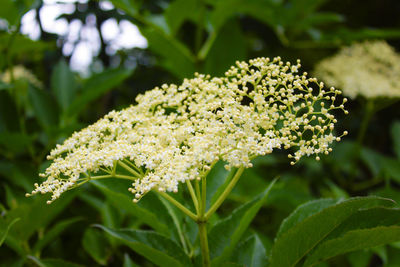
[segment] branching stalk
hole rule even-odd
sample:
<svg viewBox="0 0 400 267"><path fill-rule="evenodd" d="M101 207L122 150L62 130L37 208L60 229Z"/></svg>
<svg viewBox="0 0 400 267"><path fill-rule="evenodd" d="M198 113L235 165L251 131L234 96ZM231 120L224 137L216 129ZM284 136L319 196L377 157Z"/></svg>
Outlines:
<svg viewBox="0 0 400 267"><path fill-rule="evenodd" d="M224 191L219 197L216 201L206 213L205 216L205 220L208 220L212 215L220 206L227 197L232 190L235 185L241 176L244 170L244 167L240 167L236 172L235 176L232 179L227 186Z"/></svg>
<svg viewBox="0 0 400 267"><path fill-rule="evenodd" d="M122 161L118 161L118 164L126 170L131 173L135 176L137 177L141 177L141 174L135 170L133 169L129 166L123 162Z"/></svg>
<svg viewBox="0 0 400 267"><path fill-rule="evenodd" d="M175 206L188 216L195 221L198 219L196 215L194 214L188 209L180 203L177 201L172 197L166 193L164 192L158 191L158 193L172 204Z"/></svg>
<svg viewBox="0 0 400 267"><path fill-rule="evenodd" d="M197 215L199 212L199 205L198 200L194 191L194 189L192 185L190 180L186 180L186 183L192 199Z"/></svg>

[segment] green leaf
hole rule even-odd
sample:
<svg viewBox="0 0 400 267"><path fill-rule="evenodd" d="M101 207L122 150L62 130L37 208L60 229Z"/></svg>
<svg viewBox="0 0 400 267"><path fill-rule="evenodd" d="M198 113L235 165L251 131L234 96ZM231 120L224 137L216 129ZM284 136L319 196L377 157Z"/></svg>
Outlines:
<svg viewBox="0 0 400 267"><path fill-rule="evenodd" d="M16 222L20 220L20 218L15 218L15 219L11 221L8 225L0 225L1 226L0 231L0 248L6 238L10 229Z"/></svg>
<svg viewBox="0 0 400 267"><path fill-rule="evenodd" d="M42 229L46 227L58 214L62 212L65 207L71 202L79 190L75 190L74 192L69 192L53 203L49 205L45 204L49 196L39 196L33 197L26 203L21 204L19 203L17 207L9 211L6 216L6 220L10 221L17 217L21 218L21 221L17 224L10 230L9 235L21 242L27 241L38 229Z"/></svg>
<svg viewBox="0 0 400 267"><path fill-rule="evenodd" d="M379 206L391 206L395 203L391 200L377 197L355 197L328 207L310 216L291 228L284 234L277 238L272 249L271 258L271 266L293 266L297 263L333 231L341 225L341 223L353 214L362 209Z"/></svg>
<svg viewBox="0 0 400 267"><path fill-rule="evenodd" d="M351 252L347 255L346 259L347 258L349 262L351 267L363 267L368 266L371 260L371 258L373 255L374 254L370 251L366 250L360 250L358 251Z"/></svg>
<svg viewBox="0 0 400 267"><path fill-rule="evenodd" d="M207 176L206 201L206 208L209 209L210 205L214 204L214 203L223 192L225 188L228 184L237 169L234 168L229 172L224 168L225 162L221 161L218 161L211 170Z"/></svg>
<svg viewBox="0 0 400 267"><path fill-rule="evenodd" d="M200 14L199 10L200 8L199 1L195 0L174 0L168 7L164 12L164 16L168 24L171 34L171 35L175 35L183 23L187 20L195 21L197 22Z"/></svg>
<svg viewBox="0 0 400 267"><path fill-rule="evenodd" d="M98 229L88 228L85 232L82 240L82 244L86 252L88 252L91 257L98 263L101 265L106 265L110 254L107 248L108 244L107 240L105 237Z"/></svg>
<svg viewBox="0 0 400 267"><path fill-rule="evenodd" d="M375 176L379 175L382 170L382 163L384 160L384 156L374 150L363 147L360 154L361 158L370 169L374 176Z"/></svg>
<svg viewBox="0 0 400 267"><path fill-rule="evenodd" d="M182 245L185 251L187 251L186 240L185 242L185 237L182 226L182 217L178 210L169 202L161 196L157 194L157 195L172 219L173 223L174 226L177 234L177 239Z"/></svg>
<svg viewBox="0 0 400 267"><path fill-rule="evenodd" d="M266 250L258 235L254 234L243 242L239 244L233 255L233 261L243 266L256 267L267 266L267 261Z"/></svg>
<svg viewBox="0 0 400 267"><path fill-rule="evenodd" d="M148 231L128 229L113 230L101 225L95 225L114 237L120 240L132 249L137 253L145 257L150 261L159 266L169 266L173 267L180 266L192 266L191 262L187 255L183 251L175 242L153 231Z"/></svg>
<svg viewBox="0 0 400 267"><path fill-rule="evenodd" d="M271 23L270 20L274 11L273 7L280 1L274 0L221 0L216 2L214 11L212 12L210 20L212 24L215 31L219 31L232 16L236 15L236 13L246 14L265 22Z"/></svg>
<svg viewBox="0 0 400 267"><path fill-rule="evenodd" d="M88 104L107 92L113 89L132 74L132 70L125 69L121 68L107 70L101 73L93 75L89 79L84 82L82 89L82 94L78 97L76 97L67 110L67 114L72 115L78 115L82 110L86 109Z"/></svg>
<svg viewBox="0 0 400 267"><path fill-rule="evenodd" d="M123 267L138 267L140 266L136 264L132 261L127 253L126 254L125 252L124 257Z"/></svg>
<svg viewBox="0 0 400 267"><path fill-rule="evenodd" d="M211 47L205 60L205 73L218 76L224 74L226 70L238 60L242 60L246 58L247 51L246 46L246 39L242 33L240 27L239 23L235 20L230 20L222 27L214 42L212 47Z"/></svg>
<svg viewBox="0 0 400 267"><path fill-rule="evenodd" d="M11 132L15 132L19 131L19 120L17 108L15 103L13 99L8 91L0 91L0 132L7 131Z"/></svg>
<svg viewBox="0 0 400 267"><path fill-rule="evenodd" d="M10 25L17 25L23 14L27 12L29 9L34 8L35 1L33 0L16 1L10 0L2 0L1 4L0 15L1 19L6 19Z"/></svg>
<svg viewBox="0 0 400 267"><path fill-rule="evenodd" d="M18 132L1 132L0 135L0 147L2 147L6 148L8 154L9 153L17 154L25 152L28 146L32 143L33 139L32 137L22 133Z"/></svg>
<svg viewBox="0 0 400 267"><path fill-rule="evenodd" d="M29 96L35 115L42 127L48 130L58 124L58 110L56 105L50 94L43 90L38 89L32 86L29 86Z"/></svg>
<svg viewBox="0 0 400 267"><path fill-rule="evenodd" d="M276 237L277 238L281 237L286 232L312 215L319 212L324 209L337 203L337 200L327 199L320 199L316 200L310 201L297 207L281 224Z"/></svg>
<svg viewBox="0 0 400 267"><path fill-rule="evenodd" d="M76 93L77 85L73 74L65 60L60 60L54 68L51 78L51 88L56 98L58 103L63 111L67 110L70 105L73 101Z"/></svg>
<svg viewBox="0 0 400 267"><path fill-rule="evenodd" d="M158 216L150 210L142 207L138 203L136 204L132 202L132 197L128 191L130 184L120 184L122 185L119 189L114 187L120 185L114 180L112 181L98 180L90 182L94 185L104 193L108 199L109 202L135 216L154 229L159 232L168 235L169 229L166 225L160 222ZM122 193L126 192L127 194Z"/></svg>
<svg viewBox="0 0 400 267"><path fill-rule="evenodd" d="M119 228L121 223L121 221L120 210L118 206L112 204L114 204L115 203L110 203L110 201L106 201L102 206L101 211L102 217L102 221L103 221L105 226L113 228Z"/></svg>
<svg viewBox="0 0 400 267"><path fill-rule="evenodd" d="M209 244L212 262L212 265L217 266L221 266L224 262L228 261L235 247L257 213L265 202L270 191L276 180L273 180L265 190L251 201L234 210L230 216L220 221L210 230L209 237Z"/></svg>
<svg viewBox="0 0 400 267"><path fill-rule="evenodd" d="M124 11L131 16L135 16L139 10L141 1L123 0L110 0L114 6Z"/></svg>
<svg viewBox="0 0 400 267"><path fill-rule="evenodd" d="M384 157L382 160L383 170L387 177L391 178L396 181L399 182L400 182L400 160L391 158Z"/></svg>
<svg viewBox="0 0 400 267"><path fill-rule="evenodd" d="M142 34L147 38L150 50L157 54L161 56L161 65L166 69L179 78L191 77L195 71L195 62L194 57L188 48L182 43L177 39L169 35L162 30L157 27L146 27L142 29Z"/></svg>
<svg viewBox="0 0 400 267"><path fill-rule="evenodd" d="M29 259L34 262L37 266L42 267L83 267L83 265L78 264L60 259L39 259L33 256L28 256L28 260Z"/></svg>
<svg viewBox="0 0 400 267"><path fill-rule="evenodd" d="M393 142L393 149L395 153L396 154L398 159L400 160L400 121L396 121L392 124L391 129L391 134Z"/></svg>
<svg viewBox="0 0 400 267"><path fill-rule="evenodd" d="M377 228L355 230L347 232L342 236L338 238L327 241L320 245L307 259L304 266L313 266L317 263L323 260L342 254L352 251L375 247L381 245L386 244L400 240L400 226L382 226Z"/></svg>
<svg viewBox="0 0 400 267"><path fill-rule="evenodd" d="M398 209L382 207L374 207L372 208L360 210L350 216L339 226L330 233L324 240L324 242L331 239L337 238L341 236L350 231L362 229L375 228L375 227L386 226L400 225L400 210Z"/></svg>
<svg viewBox="0 0 400 267"><path fill-rule="evenodd" d="M44 247L54 240L59 237L60 234L64 231L70 226L78 221L82 220L82 218L76 217L74 218L68 219L57 222L50 230L45 233L42 239L39 239L32 249L33 253L37 253L41 251Z"/></svg>

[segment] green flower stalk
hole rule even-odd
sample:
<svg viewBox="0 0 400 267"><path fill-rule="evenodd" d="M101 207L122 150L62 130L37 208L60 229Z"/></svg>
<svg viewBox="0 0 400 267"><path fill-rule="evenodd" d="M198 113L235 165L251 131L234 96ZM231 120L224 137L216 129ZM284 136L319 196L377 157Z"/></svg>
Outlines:
<svg viewBox="0 0 400 267"><path fill-rule="evenodd" d="M276 149L291 149L289 156L293 165L304 155L313 155L318 161L321 154L328 154L332 149L328 146L334 141L338 141L346 132L339 136L335 135L334 131L336 120L333 112L338 109L347 113L343 105L346 99L338 103L337 97L341 92L333 88L327 89L314 78L308 78L306 73L299 74L300 61L293 65L289 62L285 63L278 57L271 60L267 58L258 58L245 62L238 62L227 71L224 77L213 78L208 75L196 74L193 79L185 79L181 85L163 85L136 97L137 104L120 111L113 111L92 125L74 134L61 145L52 150L48 158L52 163L41 176L48 178L41 185L35 184L35 189L28 196L39 193L53 193L49 203L55 200L64 192L93 179L113 178L132 179L132 186L128 190L134 194L134 202L139 201L148 191L155 190L198 223L204 266L209 266L206 224L211 215L217 210L239 179L244 169L252 166L251 160L256 157L272 153ZM206 176L217 161L224 161L228 170L233 168L234 173L231 180L220 197L210 209L206 211ZM195 213L178 202L166 192L177 192L179 183L186 183L193 201Z"/></svg>

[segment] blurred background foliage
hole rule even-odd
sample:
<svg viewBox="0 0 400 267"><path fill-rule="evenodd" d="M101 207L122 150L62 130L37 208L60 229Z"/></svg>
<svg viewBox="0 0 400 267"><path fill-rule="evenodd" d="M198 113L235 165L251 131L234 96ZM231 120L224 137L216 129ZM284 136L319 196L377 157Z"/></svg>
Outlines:
<svg viewBox="0 0 400 267"><path fill-rule="evenodd" d="M39 182L38 173L47 167L46 156L52 148L72 133L94 122L112 109L120 109L134 103L137 94L165 83L181 83L182 79L193 77L194 71L219 76L236 61L262 56L269 57L280 56L286 61L302 60L303 70L310 73L317 62L335 53L341 47L356 41L383 39L398 50L400 45L400 2L396 0L217 0L153 0L71 1L58 3L60 14L57 19L67 24L67 31L61 34L48 31L43 27L41 11L49 5L56 5L55 1L46 4L39 0L2 0L0 11L0 260L0 266L98 266L153 266L142 257L89 225L97 223L113 228L153 229L160 233L169 235L168 226L174 223L168 216L169 208L151 193L136 205L131 204L131 197L125 188L119 190L118 184L97 182L70 192L52 205L44 205L46 197L25 198L25 193L32 190L34 182ZM224 216L265 189L274 176L281 177L241 243L253 241L268 250L283 219L300 204L318 198L346 198L352 196L379 195L400 201L400 106L396 99L384 99L382 108L372 114L362 143L356 141L362 118L365 112L365 99L357 98L346 105L351 115L339 117L338 133L348 129L349 133L341 143L335 145L333 153L318 162L313 159L304 159L292 168L285 154L278 152L256 160L255 167L247 171L218 215ZM335 257L323 266L400 266L400 243ZM105 38L103 25L112 19L119 26L126 22L136 25L148 42L141 47L117 47L115 39ZM95 36L90 61L87 67L78 71L71 66L75 52L89 34ZM23 32L24 23L23 16L29 13L32 18L29 23L36 25L35 32ZM194 226L186 223L187 232ZM70 37L72 30L77 31L74 38ZM224 171L217 169L215 175ZM73 23L81 26L72 28Z"/></svg>

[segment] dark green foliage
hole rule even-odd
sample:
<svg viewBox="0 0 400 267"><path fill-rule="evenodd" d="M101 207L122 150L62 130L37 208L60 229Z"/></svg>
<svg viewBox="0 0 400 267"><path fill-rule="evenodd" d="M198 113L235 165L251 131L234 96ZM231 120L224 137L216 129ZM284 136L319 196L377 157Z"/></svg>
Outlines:
<svg viewBox="0 0 400 267"><path fill-rule="evenodd" d="M31 191L34 183L43 181L38 176L50 163L45 158L52 148L76 131L94 122L110 111L132 105L137 94L165 83L179 83L196 72L220 76L236 61L262 56L269 57L280 56L286 61L302 60L304 71L311 72L318 61L336 52L344 44L371 39L385 39L399 52L400 22L397 15L400 5L396 0L374 1L317 0L158 0L154 1L110 0L115 8L101 10L99 2L73 3L75 10L59 17L68 21L78 20L85 23L92 15L96 16L96 29L100 30L103 22L112 17L117 21L128 20L135 24L148 41L148 48L121 49L115 53L108 53L111 44L103 40L87 75L73 72L69 65L70 55L62 56L63 37L47 32L41 27L39 40L32 40L20 33L21 17L30 10L41 11L43 1L27 0L2 0L0 12L0 266L201 266L201 255L196 223L185 217L177 208L155 193L149 193L137 204L132 203L133 195L127 190L131 182L123 180L96 180L66 194L50 205L46 205L47 195L26 198L25 193ZM212 266L266 266L275 267L298 266L400 266L400 111L398 99L378 99L363 141L357 140L361 119L365 111L366 99L356 98L346 104L350 114L346 116L338 115L338 133L348 129L349 135L333 146L333 152L318 162L313 159L303 159L294 166L290 166L286 155L276 150L273 154L254 159L254 168L247 169L228 198L208 223L208 237ZM220 161L207 177L207 209L214 204L231 178ZM192 212L194 208L185 184L174 197ZM7 81L2 76L17 66L23 66L36 77L36 81L13 73ZM274 177L280 177L272 188Z"/></svg>

